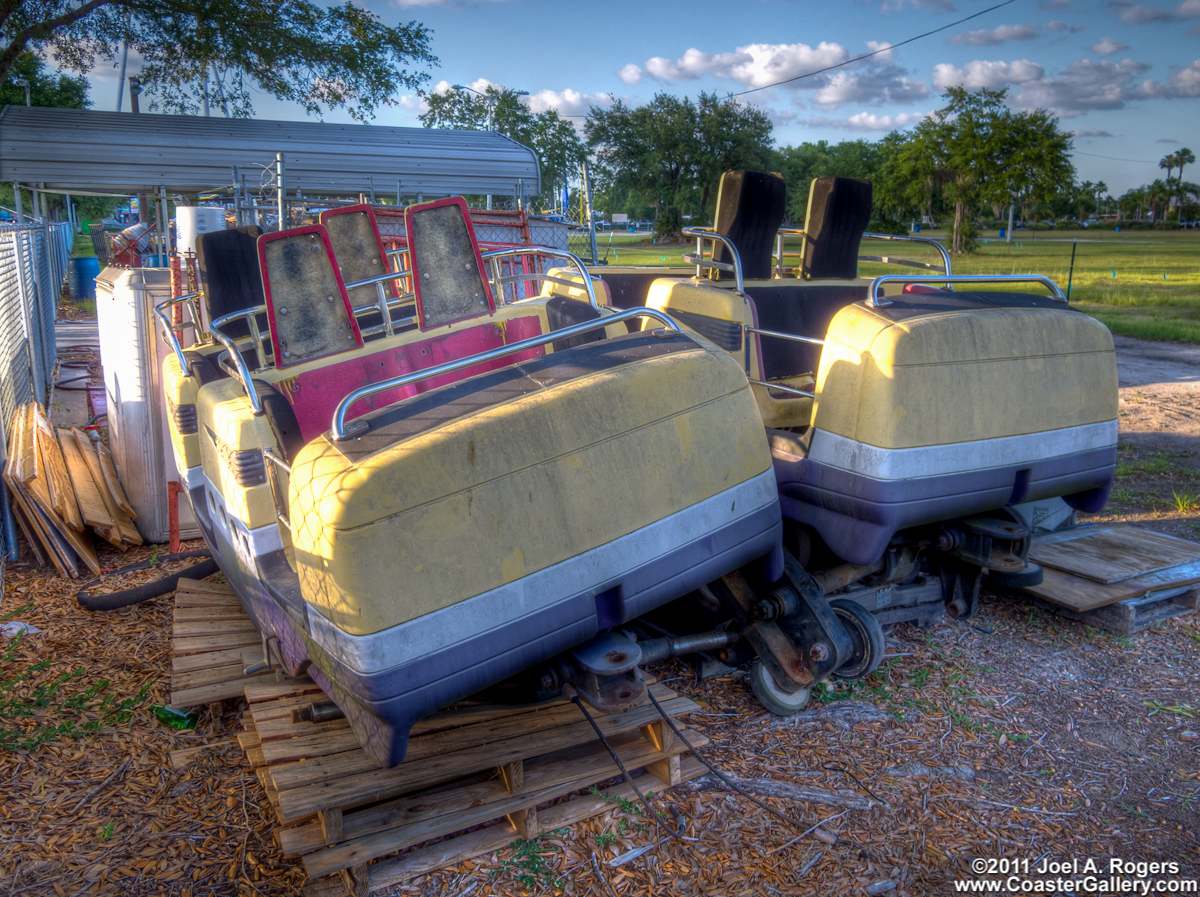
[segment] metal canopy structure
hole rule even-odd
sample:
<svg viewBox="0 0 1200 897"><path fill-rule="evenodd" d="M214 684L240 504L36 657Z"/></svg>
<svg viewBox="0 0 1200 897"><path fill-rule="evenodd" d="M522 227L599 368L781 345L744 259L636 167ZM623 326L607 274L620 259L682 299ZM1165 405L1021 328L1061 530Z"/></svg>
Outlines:
<svg viewBox="0 0 1200 897"><path fill-rule="evenodd" d="M496 132L124 113L6 105L0 112L0 181L36 185L49 192L131 194L141 192L192 194L227 189L233 185L235 168L256 186L271 179L277 152L285 154L288 192L299 190L306 196L369 193L435 196L460 194L533 195L541 191L539 163L532 150Z"/></svg>

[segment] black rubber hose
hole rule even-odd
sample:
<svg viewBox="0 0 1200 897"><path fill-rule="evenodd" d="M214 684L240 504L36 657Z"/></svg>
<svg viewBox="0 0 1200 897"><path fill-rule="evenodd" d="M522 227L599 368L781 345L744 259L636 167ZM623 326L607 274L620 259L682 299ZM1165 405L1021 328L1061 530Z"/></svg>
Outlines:
<svg viewBox="0 0 1200 897"><path fill-rule="evenodd" d="M180 578L185 576L201 579L218 572L219 567L207 549L163 555L154 563L148 561L126 566L113 571L108 576L150 568L162 563L189 558L204 558L208 559L156 581L121 591L99 595L90 595L88 590L99 584L105 576L98 577L85 584L77 594L77 602L87 610L109 612L140 603L175 590Z"/></svg>

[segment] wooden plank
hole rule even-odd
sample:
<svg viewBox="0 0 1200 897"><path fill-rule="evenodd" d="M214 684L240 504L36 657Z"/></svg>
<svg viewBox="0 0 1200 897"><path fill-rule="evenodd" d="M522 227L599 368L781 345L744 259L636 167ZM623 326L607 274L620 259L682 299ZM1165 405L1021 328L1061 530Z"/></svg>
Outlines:
<svg viewBox="0 0 1200 897"><path fill-rule="evenodd" d="M84 527L59 443L54 430L44 416L38 416L35 440L39 453L43 456L52 506L56 512L65 523L77 532L83 532Z"/></svg>
<svg viewBox="0 0 1200 897"><path fill-rule="evenodd" d="M77 532L66 525L53 509L47 485L44 481L34 478L26 488L33 501L46 530L53 530L53 537L56 542L69 545L68 566L77 570L76 558L81 559L94 575L100 575L100 566L92 545L92 540L90 534Z"/></svg>
<svg viewBox="0 0 1200 897"><path fill-rule="evenodd" d="M173 674L171 678L171 687L173 691L178 691L223 682L231 682L237 680L242 680L243 687L247 678L244 673L244 666L239 659L238 663L228 665Z"/></svg>
<svg viewBox="0 0 1200 897"><path fill-rule="evenodd" d="M106 487L100 463L91 439L82 431L77 428L72 430L80 452L92 477L93 484L105 507L107 512L114 522L109 540L117 539L117 544L123 542L135 545L142 545L142 539L140 534L130 518L122 511Z"/></svg>
<svg viewBox="0 0 1200 897"><path fill-rule="evenodd" d="M97 446L97 452L100 462L105 486L116 504L131 520L136 520L137 516L124 491L115 467L111 453L107 445L100 442Z"/></svg>
<svg viewBox="0 0 1200 897"><path fill-rule="evenodd" d="M176 638L182 638L209 635L224 635L247 632L258 633L253 623L245 616L241 618L212 621L182 622L173 624L173 633Z"/></svg>
<svg viewBox="0 0 1200 897"><path fill-rule="evenodd" d="M440 754L389 769L380 769L361 751L271 768L271 778L280 795L280 816L282 822L332 806L345 808L381 800L403 794L417 787L433 785L519 759L525 759L587 741L594 737L590 724L582 718L579 724L562 726L547 732L524 734L501 742L482 744L449 754ZM602 717L596 721L606 737L637 728L658 717L654 707L643 707ZM665 712L673 716L694 710L697 705L687 698L675 698L661 703ZM296 786L313 779L314 772L321 781L301 787Z"/></svg>
<svg viewBox="0 0 1200 897"><path fill-rule="evenodd" d="M195 706L214 701L243 697L247 677L239 680L223 682L179 691L172 691L170 698L170 705L177 707ZM264 671L256 676L269 675L269 671Z"/></svg>
<svg viewBox="0 0 1200 897"><path fill-rule="evenodd" d="M508 846L517 837L511 825L506 823L488 827L414 851L393 859L375 863L368 867L368 886L371 891L376 891ZM607 796L586 794L539 811L538 829L542 834L583 821L612 809L616 799L636 800L636 794L627 782L609 789ZM331 897L335 892L326 883L337 879L324 879L305 889L305 897ZM681 777L684 782L707 771L697 760L684 761ZM634 779L643 792L661 787L657 779L648 774Z"/></svg>
<svg viewBox="0 0 1200 897"><path fill-rule="evenodd" d="M172 673L185 673L217 666L240 664L244 667L262 660L261 647L249 652L245 647L236 647L217 651L177 656L172 659Z"/></svg>
<svg viewBox="0 0 1200 897"><path fill-rule="evenodd" d="M242 608L241 602L236 595L219 595L207 593L195 593L191 592L181 593L177 589L175 603L176 608L190 609L203 608Z"/></svg>
<svg viewBox="0 0 1200 897"><path fill-rule="evenodd" d="M1045 600L1078 612L1086 612L1153 591L1200 582L1200 561L1154 572L1113 584L1103 584L1048 567L1044 568L1043 582L1036 586L1027 586L1024 590Z"/></svg>
<svg viewBox="0 0 1200 897"><path fill-rule="evenodd" d="M51 562L60 575L67 578L76 578L77 574L68 573L68 569L58 548L54 543L38 513L33 501L18 483L10 481L10 492L14 500L28 520L36 543L40 546L44 556L49 558Z"/></svg>
<svg viewBox="0 0 1200 897"><path fill-rule="evenodd" d="M36 412L36 407L34 403L30 403L19 410L18 415L21 419L21 427L19 433L16 473L19 484L23 485L35 476L34 445L34 416Z"/></svg>
<svg viewBox="0 0 1200 897"><path fill-rule="evenodd" d="M265 761L269 764L273 764L330 755L358 749L361 743L348 724L338 730L272 741L263 739L261 745Z"/></svg>
<svg viewBox="0 0 1200 897"><path fill-rule="evenodd" d="M70 431L59 429L58 435L72 488L75 494L82 520L87 525L106 532L116 525L96 488L87 464L79 450L79 445Z"/></svg>
<svg viewBox="0 0 1200 897"><path fill-rule="evenodd" d="M308 678L301 678L288 681L256 684L247 686L246 693L247 700L252 704L284 697L320 692L320 688Z"/></svg>
<svg viewBox="0 0 1200 897"><path fill-rule="evenodd" d="M240 632L238 633L211 635L181 638L176 638L173 644L174 650L179 653L196 653L236 647L255 647L261 645L261 639L257 632Z"/></svg>
<svg viewBox="0 0 1200 897"><path fill-rule="evenodd" d="M343 815L343 837L351 840L440 817L448 817L486 805L493 809L484 821L505 815L532 792L557 791L550 796L558 796L618 774L618 769L602 744L594 742L530 760L528 785L515 796L499 779L478 777L465 782L458 782ZM302 854L321 849L332 842L323 839L319 826L310 825L277 831L277 837L284 854ZM663 759L664 755L639 736L627 735L614 738L612 742L626 767L632 770ZM703 734L688 732L689 740L694 736L697 748L709 743Z"/></svg>
<svg viewBox="0 0 1200 897"><path fill-rule="evenodd" d="M181 578L177 585L177 597L181 594L204 595L211 595L219 597L237 597L234 589L227 583L216 582L209 580L198 580L187 578Z"/></svg>
<svg viewBox="0 0 1200 897"><path fill-rule="evenodd" d="M1125 524L1076 528L1034 537L1030 557L1039 564L1105 584L1114 584L1145 574L1200 560L1200 544Z"/></svg>
<svg viewBox="0 0 1200 897"><path fill-rule="evenodd" d="M14 491L12 505L14 516L38 567L45 566L47 561L39 538L33 535L32 529L33 525L26 517L26 511L23 505L16 496Z"/></svg>
<svg viewBox="0 0 1200 897"><path fill-rule="evenodd" d="M249 625L253 625L239 603L235 605L229 605L194 607L176 607L173 616L173 623L237 620L244 621Z"/></svg>

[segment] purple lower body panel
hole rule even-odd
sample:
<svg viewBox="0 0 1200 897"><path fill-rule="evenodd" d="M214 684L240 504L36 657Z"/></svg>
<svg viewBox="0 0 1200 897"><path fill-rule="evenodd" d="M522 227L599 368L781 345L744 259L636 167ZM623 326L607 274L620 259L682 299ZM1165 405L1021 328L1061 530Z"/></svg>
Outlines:
<svg viewBox="0 0 1200 897"><path fill-rule="evenodd" d="M1060 496L1075 509L1093 514L1104 507L1111 489L1116 465L1116 446L1026 463L954 474L891 481L871 478L802 457L784 458L774 453L774 465L784 517L812 527L839 557L852 563L868 564L878 560L895 533L906 528L982 513L1018 503Z"/></svg>

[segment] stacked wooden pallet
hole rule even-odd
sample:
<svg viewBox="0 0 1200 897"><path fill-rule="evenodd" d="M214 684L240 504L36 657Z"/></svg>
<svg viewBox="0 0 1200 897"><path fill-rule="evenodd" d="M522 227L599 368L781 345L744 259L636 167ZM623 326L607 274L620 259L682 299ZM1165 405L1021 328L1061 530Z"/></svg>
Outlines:
<svg viewBox="0 0 1200 897"><path fill-rule="evenodd" d="M1024 589L1065 615L1127 636L1168 618L1200 610L1200 544L1127 524L1083 525L1034 536L1029 558L1044 566L1043 583Z"/></svg>
<svg viewBox="0 0 1200 897"><path fill-rule="evenodd" d="M122 551L143 542L133 521L137 518L124 492L110 453L103 443L97 444L81 429L54 429L41 406L32 402L16 410L4 477L13 497L15 515L37 563L44 564L48 558L62 575L76 578L84 567L97 575L100 570L93 543L93 533Z"/></svg>
<svg viewBox="0 0 1200 897"><path fill-rule="evenodd" d="M587 790L620 772L577 706L565 700L515 707L485 706L445 710L414 726L405 761L393 769L380 768L365 754L345 719L316 723L293 720L293 711L326 698L315 684L307 679L246 684L245 730L238 738L266 791L281 824L275 833L285 855L300 855L312 880L306 895L361 895L605 812L619 799L634 798L633 790L623 782L601 791ZM685 748L649 703L625 712L595 716L599 726L643 791L659 791L704 772L698 761L680 761ZM665 712L674 718L697 708L693 702L658 684L650 686ZM488 823L494 824L395 856L399 851ZM680 728L695 747L707 743L702 733Z"/></svg>
<svg viewBox="0 0 1200 897"><path fill-rule="evenodd" d="M237 597L228 585L180 578L176 589L172 647L173 652L171 705L178 708L196 706L216 701L241 697L247 682L274 675L263 672L247 678L244 672L246 667L259 663L263 658L261 637L243 610Z"/></svg>

